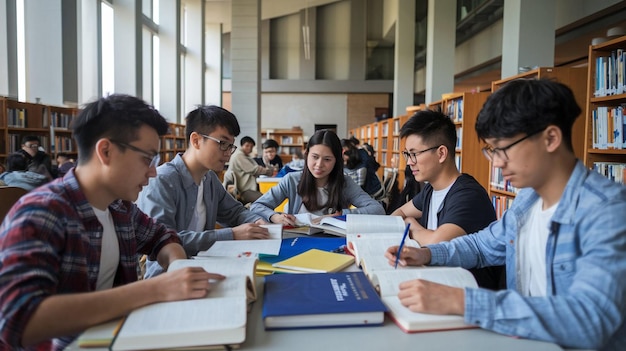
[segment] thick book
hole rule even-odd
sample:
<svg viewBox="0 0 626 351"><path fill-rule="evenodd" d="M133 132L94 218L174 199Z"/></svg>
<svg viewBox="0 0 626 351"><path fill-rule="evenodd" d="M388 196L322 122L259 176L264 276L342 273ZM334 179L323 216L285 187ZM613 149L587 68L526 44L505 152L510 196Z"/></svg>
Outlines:
<svg viewBox="0 0 626 351"><path fill-rule="evenodd" d="M131 312L126 318L112 345L111 350L165 349L182 348L213 347L223 345L228 348L245 342L248 305L256 299L256 291L253 283L256 258L216 257L208 257L203 259L177 260L171 263L168 271L190 267L203 267L206 271L219 273L226 276L225 280L217 282L208 293L205 298L157 303L145 306Z"/></svg>
<svg viewBox="0 0 626 351"><path fill-rule="evenodd" d="M362 272L342 272L338 273L303 274L299 275L283 274L273 275L265 277L262 316L265 329L315 328L349 326L372 326L381 325L384 320L384 314L387 310L371 284Z"/></svg>
<svg viewBox="0 0 626 351"><path fill-rule="evenodd" d="M303 234L313 234L321 232L325 233L349 238L352 236L368 233L372 233L404 231L404 222L402 218L398 216L359 214L348 214L344 216L318 216L308 213L296 214L296 228L286 227L283 230L287 232Z"/></svg>
<svg viewBox="0 0 626 351"><path fill-rule="evenodd" d="M422 279L438 283L461 288L469 287L474 288L479 287L470 271L457 267L415 267L411 269L394 269L374 271L369 276L371 282L380 293L381 298L389 310L389 317L406 333L475 328L477 326L465 324L463 317L454 315L439 315L414 312L402 305L398 296L399 284L406 281L417 279Z"/></svg>
<svg viewBox="0 0 626 351"><path fill-rule="evenodd" d="M285 226L282 231L289 233L309 235L313 234L322 233L330 234L338 236L346 236L346 216L319 216L308 213L295 214L296 220L296 226Z"/></svg>
<svg viewBox="0 0 626 351"><path fill-rule="evenodd" d="M354 257L350 255L325 251L317 249L310 249L310 250L282 261L277 262L273 264L274 267L281 268L308 273L324 273L337 272L342 270L354 263Z"/></svg>

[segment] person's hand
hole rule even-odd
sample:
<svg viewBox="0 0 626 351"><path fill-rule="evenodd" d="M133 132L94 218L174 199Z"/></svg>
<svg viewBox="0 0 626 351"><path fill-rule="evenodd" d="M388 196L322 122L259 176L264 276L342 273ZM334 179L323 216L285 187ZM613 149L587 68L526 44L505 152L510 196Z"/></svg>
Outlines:
<svg viewBox="0 0 626 351"><path fill-rule="evenodd" d="M422 248L408 247L405 245L402 249L398 263L401 266L419 266L424 265L429 263L431 259L431 254L429 248ZM387 249L384 256L388 259L391 266L395 266L396 256L397 258L399 246L392 246Z"/></svg>
<svg viewBox="0 0 626 351"><path fill-rule="evenodd" d="M154 282L157 286L156 290L162 295L160 301L173 301L205 297L214 285L225 279L224 275L206 272L202 267L188 267L181 269L168 272L147 280Z"/></svg>
<svg viewBox="0 0 626 351"><path fill-rule="evenodd" d="M296 226L296 218L295 216L291 214L281 213L276 213L270 217L270 222L275 223L282 224L288 226Z"/></svg>
<svg viewBox="0 0 626 351"><path fill-rule="evenodd" d="M401 283L399 286L400 290L398 294L401 303L412 311L416 312L434 314L464 315L464 289L440 284L425 280L416 279Z"/></svg>
<svg viewBox="0 0 626 351"><path fill-rule="evenodd" d="M257 220L253 223L260 225L261 225L270 224L268 223L263 219L259 219Z"/></svg>
<svg viewBox="0 0 626 351"><path fill-rule="evenodd" d="M262 227L258 224L254 223L246 223L232 228L234 240L247 240L262 239L266 239L270 238L268 229Z"/></svg>

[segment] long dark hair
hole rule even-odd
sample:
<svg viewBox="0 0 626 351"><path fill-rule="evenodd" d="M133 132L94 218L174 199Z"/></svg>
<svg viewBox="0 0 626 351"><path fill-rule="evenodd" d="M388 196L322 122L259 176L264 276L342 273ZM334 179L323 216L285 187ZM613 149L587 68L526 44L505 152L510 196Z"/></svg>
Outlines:
<svg viewBox="0 0 626 351"><path fill-rule="evenodd" d="M333 131L327 130L319 130L310 138L306 150L305 165L303 170L302 177L298 185L298 193L302 198L303 203L309 211L316 211L324 209L332 209L332 213L340 210L347 206L343 197L343 189L345 185L345 181L343 171L343 164L341 143L337 135ZM310 148L316 145L324 145L330 148L336 160L334 168L329 174L327 187L328 193L328 201L325 205L318 202L318 193L315 178L308 168L308 156Z"/></svg>

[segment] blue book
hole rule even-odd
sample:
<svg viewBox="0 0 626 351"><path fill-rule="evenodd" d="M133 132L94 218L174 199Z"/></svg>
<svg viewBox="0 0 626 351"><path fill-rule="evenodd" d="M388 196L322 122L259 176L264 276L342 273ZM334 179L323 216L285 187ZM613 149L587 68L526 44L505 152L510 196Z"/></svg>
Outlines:
<svg viewBox="0 0 626 351"><path fill-rule="evenodd" d="M288 238L282 239L279 255L260 255L259 259L264 262L273 263L279 262L305 252L311 249L317 249L330 252L339 252L346 246L346 238L342 237L296 237L294 238Z"/></svg>
<svg viewBox="0 0 626 351"><path fill-rule="evenodd" d="M375 326L382 325L384 318L384 314L387 310L374 288L364 273L358 272L321 273L315 274L286 274L265 276L262 316L264 324L266 330L277 329L313 328L359 326Z"/></svg>

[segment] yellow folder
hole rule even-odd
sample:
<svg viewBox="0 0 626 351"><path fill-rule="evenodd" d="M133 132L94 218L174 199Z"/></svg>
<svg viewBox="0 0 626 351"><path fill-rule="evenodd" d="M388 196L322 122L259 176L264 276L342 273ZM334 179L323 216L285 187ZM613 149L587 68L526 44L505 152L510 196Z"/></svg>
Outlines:
<svg viewBox="0 0 626 351"><path fill-rule="evenodd" d="M273 264L274 267L283 268L313 273L318 273L337 272L342 270L354 263L354 257L349 255L330 252L316 249L312 249L303 253L282 261Z"/></svg>

